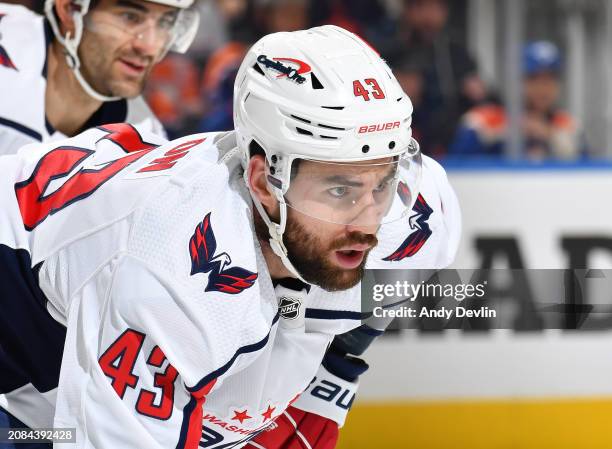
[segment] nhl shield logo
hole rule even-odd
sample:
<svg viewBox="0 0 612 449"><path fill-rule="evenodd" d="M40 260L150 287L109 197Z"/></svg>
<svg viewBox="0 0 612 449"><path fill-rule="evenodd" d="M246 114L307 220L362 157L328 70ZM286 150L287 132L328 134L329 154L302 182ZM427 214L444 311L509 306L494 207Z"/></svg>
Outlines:
<svg viewBox="0 0 612 449"><path fill-rule="evenodd" d="M299 315L299 310L301 305L301 301L300 299L284 296L281 299L279 306L279 312L281 317L288 320L295 320Z"/></svg>

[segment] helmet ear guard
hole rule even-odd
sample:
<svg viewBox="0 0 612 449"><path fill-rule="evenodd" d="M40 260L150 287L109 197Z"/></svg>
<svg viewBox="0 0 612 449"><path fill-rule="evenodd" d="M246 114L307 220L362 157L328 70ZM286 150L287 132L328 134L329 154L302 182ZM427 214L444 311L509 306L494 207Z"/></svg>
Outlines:
<svg viewBox="0 0 612 449"><path fill-rule="evenodd" d="M55 9L56 0L45 0L44 11L46 17L58 42L64 47L67 63L81 86L88 95L97 100L103 102L115 101L121 99L121 97L103 95L95 90L83 76L80 69L80 59L78 55L78 48L82 38L84 26L84 17L89 11L92 0L71 0L75 7L73 14L75 29L74 35L67 33L65 37L62 33ZM180 9L177 19L175 36L170 46L160 55L160 61L169 50L181 53L186 52L195 37L199 24L199 12L194 8L195 0L146 0L152 3L157 3Z"/></svg>

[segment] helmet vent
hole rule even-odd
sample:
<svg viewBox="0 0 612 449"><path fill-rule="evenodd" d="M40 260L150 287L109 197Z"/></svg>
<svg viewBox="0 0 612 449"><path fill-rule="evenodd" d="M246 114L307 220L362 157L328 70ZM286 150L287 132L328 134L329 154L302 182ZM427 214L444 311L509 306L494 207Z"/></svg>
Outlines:
<svg viewBox="0 0 612 449"><path fill-rule="evenodd" d="M336 127L328 125L321 124L317 125L322 128L333 130L343 131L347 130L344 128Z"/></svg>
<svg viewBox="0 0 612 449"><path fill-rule="evenodd" d="M296 130L299 134L313 136L313 134L312 132L299 127L296 127Z"/></svg>
<svg viewBox="0 0 612 449"><path fill-rule="evenodd" d="M336 110L342 110L345 108L342 106L322 106L322 108Z"/></svg>
<svg viewBox="0 0 612 449"><path fill-rule="evenodd" d="M346 132L347 128L340 127L327 124L317 123L306 118L281 110L279 111L288 119L287 124L291 129L296 131L298 134L310 136L321 139L337 140L338 136L333 136L338 132ZM331 135L322 135L326 130L332 131ZM301 125L302 122L306 126Z"/></svg>
<svg viewBox="0 0 612 449"><path fill-rule="evenodd" d="M311 81L313 89L317 90L324 89L324 87L315 74L311 72Z"/></svg>
<svg viewBox="0 0 612 449"><path fill-rule="evenodd" d="M311 122L311 121L301 117L291 114L291 117L302 122L310 124Z"/></svg>
<svg viewBox="0 0 612 449"><path fill-rule="evenodd" d="M255 63L254 62L253 69L259 73L263 76L265 76L265 74L262 69L259 65L260 64Z"/></svg>
<svg viewBox="0 0 612 449"><path fill-rule="evenodd" d="M399 97L399 99L398 97L396 101L399 102L401 101L403 97Z"/></svg>

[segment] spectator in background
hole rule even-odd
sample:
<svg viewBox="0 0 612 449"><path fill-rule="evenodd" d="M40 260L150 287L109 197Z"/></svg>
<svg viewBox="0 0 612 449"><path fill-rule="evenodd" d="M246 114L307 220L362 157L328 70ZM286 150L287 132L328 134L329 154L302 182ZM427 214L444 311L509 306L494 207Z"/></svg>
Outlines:
<svg viewBox="0 0 612 449"><path fill-rule="evenodd" d="M309 24L309 0L259 0L255 9L256 17L260 26L260 35L283 31L294 31L308 28Z"/></svg>
<svg viewBox="0 0 612 449"><path fill-rule="evenodd" d="M238 39L227 43L212 54L204 70L202 81L202 97L205 104L205 113L198 128L200 132L229 130L233 129L233 86L235 77L242 60L250 45ZM308 28L309 23L308 14L309 0L260 0L254 4L253 20L260 35L283 31L293 31Z"/></svg>
<svg viewBox="0 0 612 449"><path fill-rule="evenodd" d="M153 69L150 79L144 93L148 103L165 128L169 138L173 139L197 130L197 123L202 114L203 108L201 103L199 87L199 72L195 63L185 55L169 55Z"/></svg>
<svg viewBox="0 0 612 449"><path fill-rule="evenodd" d="M253 2L249 0L200 0L198 5L202 19L195 40L188 54L198 63L199 67L203 67L205 63L212 54L229 42L254 42L257 38L253 17Z"/></svg>
<svg viewBox="0 0 612 449"><path fill-rule="evenodd" d="M405 0L397 34L392 42L380 47L381 53L394 69L403 86L415 105L415 112L413 118L413 127L426 154L437 156L445 153L448 145L452 139L458 122L462 114L471 107L485 100L487 94L485 85L478 76L475 62L463 46L451 40L446 29L449 15L449 7L448 0Z"/></svg>
<svg viewBox="0 0 612 449"><path fill-rule="evenodd" d="M331 24L339 26L358 34L375 43L377 42L377 34L384 31L390 21L383 6L379 0L310 0L310 17L313 24L318 25Z"/></svg>
<svg viewBox="0 0 612 449"><path fill-rule="evenodd" d="M560 159L574 159L586 154L585 140L575 119L557 106L560 90L561 60L558 48L552 42L538 41L526 45L523 52L524 94L524 116L522 121L526 158L533 159L555 158ZM449 153L460 155L502 155L507 137L507 119L505 111L502 106L490 104L476 107L465 115L462 126L458 129L456 138Z"/></svg>
<svg viewBox="0 0 612 449"><path fill-rule="evenodd" d="M240 42L230 42L213 54L206 65L202 79L201 88L202 96L206 109L204 116L200 121L198 130L202 132L225 131L233 129L233 85L239 67L248 49L248 45Z"/></svg>

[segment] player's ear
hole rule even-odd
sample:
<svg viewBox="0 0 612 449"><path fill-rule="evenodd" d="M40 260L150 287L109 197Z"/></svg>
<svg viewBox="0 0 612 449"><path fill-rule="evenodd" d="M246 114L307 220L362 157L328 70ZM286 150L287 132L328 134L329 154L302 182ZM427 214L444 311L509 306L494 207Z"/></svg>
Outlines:
<svg viewBox="0 0 612 449"><path fill-rule="evenodd" d="M55 10L62 35L66 36L68 32L72 36L74 36L75 30L75 25L73 15L77 7L73 4L72 0L55 0Z"/></svg>
<svg viewBox="0 0 612 449"><path fill-rule="evenodd" d="M279 207L278 202L275 196L271 191L266 176L266 161L264 155L254 155L249 159L248 170L248 178L249 188L264 207L270 216L274 217L278 216L278 211Z"/></svg>

